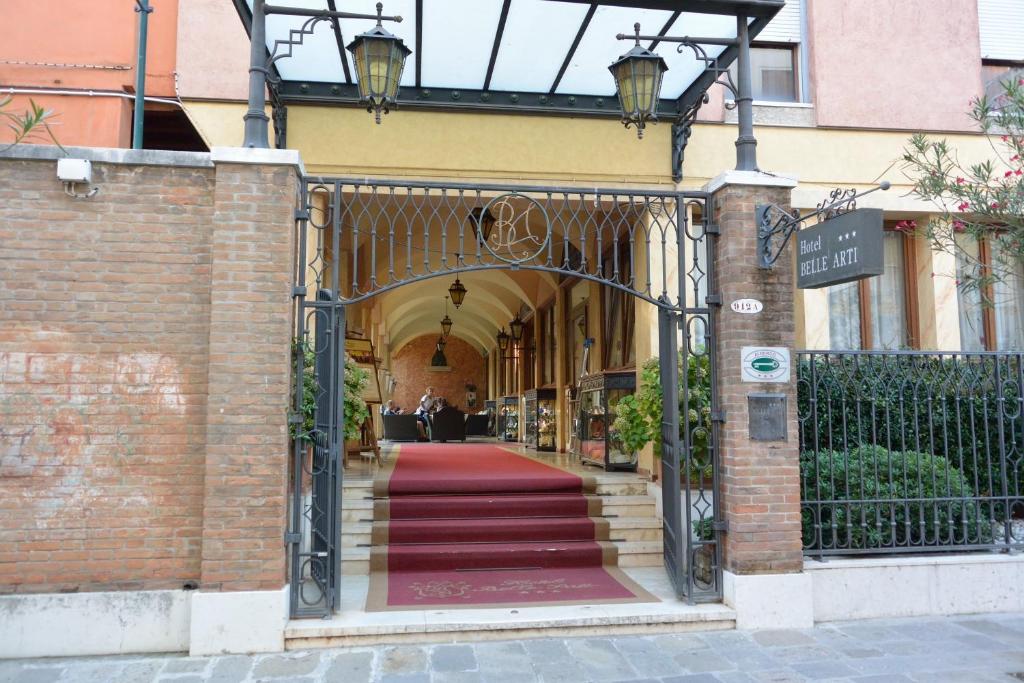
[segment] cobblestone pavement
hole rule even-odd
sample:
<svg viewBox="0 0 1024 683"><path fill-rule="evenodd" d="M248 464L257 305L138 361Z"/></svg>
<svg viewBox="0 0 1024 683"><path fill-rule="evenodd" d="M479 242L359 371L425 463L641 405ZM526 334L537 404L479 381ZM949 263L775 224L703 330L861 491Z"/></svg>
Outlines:
<svg viewBox="0 0 1024 683"><path fill-rule="evenodd" d="M184 656L138 656L0 661L0 682L35 683L65 682L100 683L245 683L261 681L276 683L310 683L324 681L344 683L482 683L581 683L587 681L625 681L673 683L787 683L793 681L854 681L866 683L1024 681L1024 614L939 619L910 619L829 624L806 630L736 631L643 636L561 638L457 644L385 646L306 651L269 655L192 658Z"/></svg>

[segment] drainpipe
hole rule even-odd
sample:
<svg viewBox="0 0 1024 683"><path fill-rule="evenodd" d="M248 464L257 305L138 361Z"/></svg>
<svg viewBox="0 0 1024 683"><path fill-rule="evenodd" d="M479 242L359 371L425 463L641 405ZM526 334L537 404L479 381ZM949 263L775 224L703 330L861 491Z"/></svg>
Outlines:
<svg viewBox="0 0 1024 683"><path fill-rule="evenodd" d="M153 12L153 8L149 6L149 0L136 0L135 12L139 14L139 31L136 69L135 100L132 147L134 149L141 149L143 145L143 127L145 92L145 81L146 59L148 36L148 15Z"/></svg>
<svg viewBox="0 0 1024 683"><path fill-rule="evenodd" d="M269 149L268 125L269 117L264 113L267 69L266 62L266 27L265 0L253 0L252 9L252 21L250 35L250 56L248 110L243 118L245 123L243 146L249 148Z"/></svg>
<svg viewBox="0 0 1024 683"><path fill-rule="evenodd" d="M753 132L752 85L750 55L750 44L747 17L740 15L737 19L737 36L738 46L736 96L738 127L738 136L735 144L737 153L736 171L752 171L757 170L756 150L757 142Z"/></svg>

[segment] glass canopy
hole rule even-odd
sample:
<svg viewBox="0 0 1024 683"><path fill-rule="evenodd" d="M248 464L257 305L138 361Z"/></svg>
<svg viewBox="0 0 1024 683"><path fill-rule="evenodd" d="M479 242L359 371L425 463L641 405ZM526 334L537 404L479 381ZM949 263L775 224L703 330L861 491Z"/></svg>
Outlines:
<svg viewBox="0 0 1024 683"><path fill-rule="evenodd" d="M618 33L631 33L634 22L639 22L645 35L708 38L727 41L737 38L737 16L747 16L752 39L784 4L784 0L611 0L593 3L576 0L385 0L384 15L400 15L404 22L385 26L412 50L403 73L398 101L403 105L448 108L555 110L618 116L614 82L607 67L630 48L630 41L615 40ZM280 79L276 93L285 102L309 101L354 103L358 101L351 55L344 47L357 35L376 25L369 19L330 19L314 23L309 34L299 32L310 18L269 13L266 23L268 55L292 54L273 63L272 79ZM657 51L668 64L659 111L682 111L715 80L690 48L651 40L646 46ZM376 0L268 0L267 5L315 10L376 14ZM702 44L708 57L719 59L719 68L726 68L735 58L736 48ZM234 0L247 31L251 25L252 0Z"/></svg>

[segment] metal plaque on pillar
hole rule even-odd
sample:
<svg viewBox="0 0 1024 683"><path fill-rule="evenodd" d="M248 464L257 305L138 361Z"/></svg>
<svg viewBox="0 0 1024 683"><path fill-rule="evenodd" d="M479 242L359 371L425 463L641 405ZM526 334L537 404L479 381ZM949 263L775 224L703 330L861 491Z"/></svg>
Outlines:
<svg viewBox="0 0 1024 683"><path fill-rule="evenodd" d="M883 213L881 209L856 209L827 220L812 227L796 231L797 283L799 289L821 288L883 274L884 270L883 233Z"/></svg>
<svg viewBox="0 0 1024 683"><path fill-rule="evenodd" d="M787 412L787 398L785 394L779 393L750 393L748 397L748 434L750 439L756 441L787 441L787 434L786 416Z"/></svg>

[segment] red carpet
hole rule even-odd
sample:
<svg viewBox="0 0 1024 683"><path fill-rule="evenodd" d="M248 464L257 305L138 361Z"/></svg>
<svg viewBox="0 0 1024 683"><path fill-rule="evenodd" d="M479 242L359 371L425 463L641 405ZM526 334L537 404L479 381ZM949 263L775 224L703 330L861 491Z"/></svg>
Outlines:
<svg viewBox="0 0 1024 683"><path fill-rule="evenodd" d="M374 483L375 496L370 591L367 610L518 605L590 603L657 600L618 570L616 547L609 542L608 522L601 517L600 499L593 495L595 480L581 477L490 444L402 444L393 467Z"/></svg>

